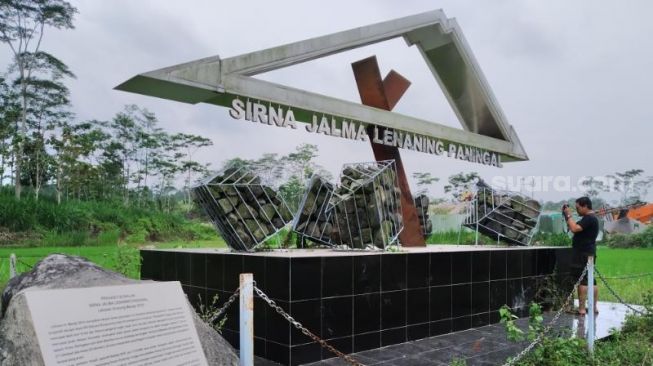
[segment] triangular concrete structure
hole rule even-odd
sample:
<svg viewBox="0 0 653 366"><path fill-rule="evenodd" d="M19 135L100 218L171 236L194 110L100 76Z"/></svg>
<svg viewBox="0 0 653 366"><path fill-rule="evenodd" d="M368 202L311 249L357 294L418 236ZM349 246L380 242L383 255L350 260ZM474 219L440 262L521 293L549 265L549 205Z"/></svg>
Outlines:
<svg viewBox="0 0 653 366"><path fill-rule="evenodd" d="M208 103L230 107L232 99L239 97L295 108L297 120L310 123L310 114L320 113L443 140L452 143L476 147L501 154L503 162L529 160L512 126L508 123L455 19L448 19L441 10L437 10L357 28L224 59L215 56L140 74L119 85L117 89L188 103ZM409 46L417 46L459 119L463 130L424 120L302 90L254 78L258 74L399 37L403 37Z"/></svg>

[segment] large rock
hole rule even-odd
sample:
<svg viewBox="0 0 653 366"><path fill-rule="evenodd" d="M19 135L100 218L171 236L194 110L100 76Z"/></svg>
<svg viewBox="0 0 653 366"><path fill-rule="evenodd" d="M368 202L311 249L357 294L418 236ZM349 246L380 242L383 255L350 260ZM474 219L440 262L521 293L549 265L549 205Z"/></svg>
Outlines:
<svg viewBox="0 0 653 366"><path fill-rule="evenodd" d="M29 272L24 273L10 280L2 294L1 309L2 318L0 322L0 366L42 366L43 362L24 293L36 287L43 289L58 289L133 284L141 281L129 279L119 274L104 269L80 257L55 254L49 256L41 261ZM189 303L197 332L209 365L238 365L238 357L233 349L218 333L199 318Z"/></svg>

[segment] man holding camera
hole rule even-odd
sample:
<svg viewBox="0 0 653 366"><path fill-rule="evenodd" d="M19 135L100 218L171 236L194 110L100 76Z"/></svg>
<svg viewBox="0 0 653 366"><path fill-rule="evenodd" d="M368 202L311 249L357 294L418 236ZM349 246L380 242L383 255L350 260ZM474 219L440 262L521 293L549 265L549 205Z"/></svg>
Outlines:
<svg viewBox="0 0 653 366"><path fill-rule="evenodd" d="M576 211L581 218L579 222L575 222L572 217L570 208L565 204L562 209L564 217L569 229L573 233L572 246L572 259L571 270L574 280L579 278L588 262L588 258L594 258L594 263L596 263L596 240L599 230L599 223L597 218L592 210L592 201L587 197L580 197L575 202ZM586 305L588 286L587 273L578 287L578 295L579 303L578 314L582 315L586 315ZM597 314L598 289L594 280L594 310Z"/></svg>

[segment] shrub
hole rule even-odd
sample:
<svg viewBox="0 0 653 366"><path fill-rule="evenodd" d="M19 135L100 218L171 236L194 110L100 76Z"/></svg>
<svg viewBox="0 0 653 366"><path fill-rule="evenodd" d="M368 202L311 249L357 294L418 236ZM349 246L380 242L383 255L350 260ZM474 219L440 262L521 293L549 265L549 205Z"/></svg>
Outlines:
<svg viewBox="0 0 653 366"><path fill-rule="evenodd" d="M453 230L437 232L432 233L426 240L427 244L455 244L472 245L476 243L476 232L464 229L461 231L457 230ZM479 233L478 238L478 244L496 244L496 241L486 236Z"/></svg>
<svg viewBox="0 0 653 366"><path fill-rule="evenodd" d="M645 313L638 315L628 315L621 331L614 332L612 337L595 342L594 355L588 353L587 344L583 338L571 337L567 334L556 334L544 336L539 345L519 361L519 365L531 366L604 365L616 366L631 365L652 365L653 355L651 347L653 340L653 291L649 291L644 297ZM502 320L508 331L508 337L517 340L523 339L523 332L519 329L515 330L514 317L507 309L502 308ZM533 316L539 313L531 307L531 321L529 321L529 330L533 331L533 324L541 327L541 322L537 320L533 323ZM534 331L541 332L540 328Z"/></svg>
<svg viewBox="0 0 653 366"><path fill-rule="evenodd" d="M534 237L532 241L533 244L545 246L571 246L571 240L570 236L566 233L557 233L537 232Z"/></svg>
<svg viewBox="0 0 653 366"><path fill-rule="evenodd" d="M640 233L626 234L610 234L604 242L611 248L653 248L653 225L649 225L644 231Z"/></svg>
<svg viewBox="0 0 653 366"><path fill-rule="evenodd" d="M122 274L127 277L136 279L140 278L140 262L141 264L140 252L138 249L125 245L121 245L114 255L113 262L114 266L113 270Z"/></svg>
<svg viewBox="0 0 653 366"><path fill-rule="evenodd" d="M178 212L166 213L147 207L125 207L122 202L104 201L65 201L60 204L45 196L37 201L27 195L18 202L9 192L1 192L0 197L0 226L11 233L28 233L27 239L9 242L1 240L8 245L50 246L113 245L121 241L138 244L150 241L185 240L208 240L217 238L217 234L211 225L185 218L183 214Z"/></svg>

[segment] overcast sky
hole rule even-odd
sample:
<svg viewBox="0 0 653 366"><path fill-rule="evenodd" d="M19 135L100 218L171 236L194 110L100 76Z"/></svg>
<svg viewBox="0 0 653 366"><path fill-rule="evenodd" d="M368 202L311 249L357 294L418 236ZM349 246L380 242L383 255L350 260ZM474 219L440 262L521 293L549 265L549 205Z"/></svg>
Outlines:
<svg viewBox="0 0 653 366"><path fill-rule="evenodd" d="M113 90L116 85L139 73L213 55L227 57L438 8L457 20L510 124L514 125L531 161L505 164L501 169L405 150L401 150L407 172L429 172L445 181L451 173L477 171L489 182L498 176L516 180L518 176L571 176L573 184L579 176L608 174L638 167L653 175L651 159L653 84L653 21L653 1L608 2L592 1L350 1L210 1L114 0L110 1L72 1L79 11L73 31L48 31L42 47L68 64L78 78L69 82L77 119L109 119L126 104L135 103L157 113L161 126L170 131L198 134L211 138L215 145L200 152L199 159L216 167L231 157L255 158L266 152L287 153L303 142L317 144L320 150L318 162L336 175L342 163L374 160L369 144L232 120L225 108L208 105L190 105ZM398 39L262 75L265 79L357 102L359 101L350 63L376 54L383 74L393 68L414 83L394 110L455 127L461 126L418 52ZM555 200L575 195L579 192L556 192L534 192L536 199ZM0 48L0 63L3 67L11 57L6 45ZM442 195L442 182L431 190L434 195Z"/></svg>

